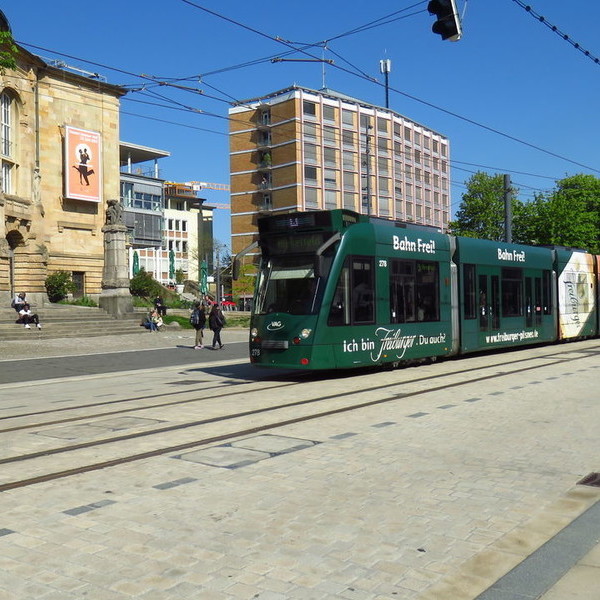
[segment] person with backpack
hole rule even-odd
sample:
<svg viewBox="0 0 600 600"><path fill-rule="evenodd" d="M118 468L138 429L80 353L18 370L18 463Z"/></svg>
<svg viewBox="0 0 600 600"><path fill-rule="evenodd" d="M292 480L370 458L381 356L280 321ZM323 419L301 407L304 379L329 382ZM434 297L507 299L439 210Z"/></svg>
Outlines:
<svg viewBox="0 0 600 600"><path fill-rule="evenodd" d="M23 292L16 294L11 303L11 307L14 308L17 313L20 313L24 306L27 303L26 294Z"/></svg>
<svg viewBox="0 0 600 600"><path fill-rule="evenodd" d="M190 323L196 332L194 349L198 350L203 348L203 333L206 323L206 316L203 304L196 302L196 303L190 317Z"/></svg>
<svg viewBox="0 0 600 600"><path fill-rule="evenodd" d="M221 341L220 333L222 328L225 324L225 319L223 314L220 308L218 303L214 303L212 307L209 316L209 326L213 333L213 337L212 348L216 351L218 343L220 350L224 345Z"/></svg>

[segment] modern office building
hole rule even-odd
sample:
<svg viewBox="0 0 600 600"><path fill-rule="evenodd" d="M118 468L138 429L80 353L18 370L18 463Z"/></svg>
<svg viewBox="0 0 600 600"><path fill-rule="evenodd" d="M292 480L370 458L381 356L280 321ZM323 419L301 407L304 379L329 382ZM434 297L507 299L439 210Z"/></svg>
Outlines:
<svg viewBox="0 0 600 600"><path fill-rule="evenodd" d="M205 200L198 197L197 192L191 184L168 182L160 177L159 159L171 156L168 151L122 142L120 146L121 180L121 200L124 207L124 221L129 230L128 239L130 277L139 267L152 274L155 279L164 285L174 284L176 271L181 271L186 279L198 281L199 262L206 259L209 273L213 271L213 207L203 205Z"/></svg>
<svg viewBox="0 0 600 600"><path fill-rule="evenodd" d="M242 102L230 108L231 225L233 254L237 253L255 240L257 215L268 213L343 208L381 217L435 226L445 230L450 216L449 142L446 137L389 109L379 107L328 89L315 90L295 86L261 97Z"/></svg>
<svg viewBox="0 0 600 600"><path fill-rule="evenodd" d="M175 264L186 274L186 278L195 281L199 281L198 275L201 262L206 261L208 274L212 275L214 270L213 251L213 207L205 204L206 199L198 197L198 193L191 184L167 182L165 186L165 232L167 252L174 252Z"/></svg>
<svg viewBox="0 0 600 600"><path fill-rule="evenodd" d="M164 179L160 179L159 159L170 156L170 152L120 141L120 195L124 210L124 223L129 228L128 245L133 248L146 249L160 249L164 244Z"/></svg>

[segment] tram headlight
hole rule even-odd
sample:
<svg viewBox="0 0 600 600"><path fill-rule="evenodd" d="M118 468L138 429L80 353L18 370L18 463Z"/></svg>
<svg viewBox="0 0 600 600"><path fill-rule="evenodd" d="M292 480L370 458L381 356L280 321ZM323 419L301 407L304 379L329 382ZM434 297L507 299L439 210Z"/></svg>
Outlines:
<svg viewBox="0 0 600 600"><path fill-rule="evenodd" d="M253 328L250 330L250 334L252 338L256 338L258 335L258 330L257 328Z"/></svg>
<svg viewBox="0 0 600 600"><path fill-rule="evenodd" d="M307 339L311 334L312 330L310 329L305 328L300 332L300 336L299 337L303 339Z"/></svg>

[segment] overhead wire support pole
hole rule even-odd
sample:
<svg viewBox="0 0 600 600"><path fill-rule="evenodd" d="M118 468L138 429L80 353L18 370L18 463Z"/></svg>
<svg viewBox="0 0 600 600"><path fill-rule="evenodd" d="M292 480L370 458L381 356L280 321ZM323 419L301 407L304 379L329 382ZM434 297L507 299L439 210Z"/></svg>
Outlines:
<svg viewBox="0 0 600 600"><path fill-rule="evenodd" d="M372 211L371 194L370 162L370 138L369 129L371 129L371 126L367 124L365 130L366 128L366 195L366 203L367 215L371 215Z"/></svg>
<svg viewBox="0 0 600 600"><path fill-rule="evenodd" d="M505 243L512 243L512 198L511 179L509 174L504 174L503 183L504 181L504 198L505 220Z"/></svg>

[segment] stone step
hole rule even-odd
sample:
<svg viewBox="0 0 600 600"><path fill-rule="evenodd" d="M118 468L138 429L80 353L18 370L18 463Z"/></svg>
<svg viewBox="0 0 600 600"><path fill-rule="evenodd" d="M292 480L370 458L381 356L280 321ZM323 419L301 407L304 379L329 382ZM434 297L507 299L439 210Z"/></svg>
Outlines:
<svg viewBox="0 0 600 600"><path fill-rule="evenodd" d="M149 332L141 327L132 330L126 329L111 331L96 329L89 329L85 331L77 330L70 331L56 330L50 330L46 328L39 330L33 326L30 331L21 326L16 332L6 334L0 333L0 340L5 341L27 341L32 339L52 339L94 337L109 335L137 335Z"/></svg>
<svg viewBox="0 0 600 600"><path fill-rule="evenodd" d="M34 326L29 330L22 325L16 323L18 316L15 310L10 308L0 308L0 340L19 340L28 335L42 336L47 339L66 337L92 337L102 335L137 334L147 332L144 328L139 325L144 314L134 312L122 319L117 319L110 315L100 308L90 307L81 307L70 305L48 304L40 307L32 306L32 311L38 314L42 325L41 330Z"/></svg>

